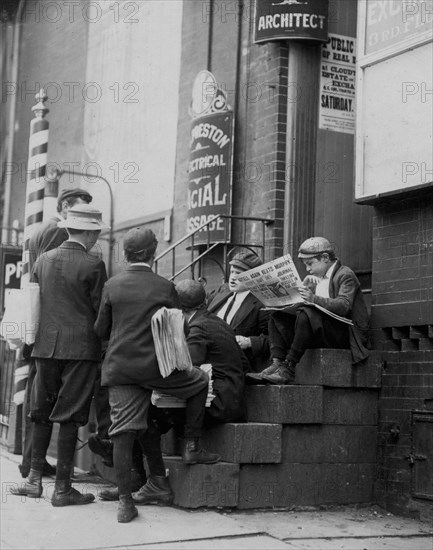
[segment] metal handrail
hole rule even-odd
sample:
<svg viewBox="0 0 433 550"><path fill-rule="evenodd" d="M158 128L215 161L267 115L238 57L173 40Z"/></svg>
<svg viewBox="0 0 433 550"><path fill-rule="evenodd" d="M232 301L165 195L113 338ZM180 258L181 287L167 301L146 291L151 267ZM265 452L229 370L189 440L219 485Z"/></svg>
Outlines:
<svg viewBox="0 0 433 550"><path fill-rule="evenodd" d="M240 220L243 221L243 235L246 235L246 223L249 221L257 221L262 223L262 244L248 243L242 244L247 248L260 248L262 251L262 258L263 260L265 245L265 227L274 223L274 220L266 218L238 216L219 214L202 224L193 231L187 234L158 255L154 261L154 269L156 274L158 271L158 264L161 259L171 253L172 255L172 274L169 280L173 280L182 273L191 267L191 277L194 278L194 266L214 249L219 245L223 245L225 249L225 256L227 257L227 247L230 243L227 242L227 225L225 229L225 239L223 242L211 243L209 226L217 220L222 219ZM175 267L175 253L177 248L191 238L191 261L176 272ZM206 250L194 258L194 250L196 246L194 240L196 234L207 227L207 243L201 243L197 246L207 246ZM227 258L224 260L224 269L227 270Z"/></svg>

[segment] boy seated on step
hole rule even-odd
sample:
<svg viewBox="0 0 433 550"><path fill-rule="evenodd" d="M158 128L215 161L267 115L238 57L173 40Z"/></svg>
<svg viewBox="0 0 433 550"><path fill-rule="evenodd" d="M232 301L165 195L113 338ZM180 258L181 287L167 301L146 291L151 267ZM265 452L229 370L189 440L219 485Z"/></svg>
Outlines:
<svg viewBox="0 0 433 550"><path fill-rule="evenodd" d="M198 366L207 363L212 365L213 394L215 395L210 406L206 408L205 419L205 425L222 422L239 422L245 420L244 383L244 372L248 370L248 362L243 352L237 343L234 331L227 323L216 315L207 310L205 289L202 284L197 281L188 279L179 282L176 287L182 309L188 324L187 345L193 364Z"/></svg>
<svg viewBox="0 0 433 550"><path fill-rule="evenodd" d="M336 255L330 242L325 237L312 237L303 242L298 251L298 256L304 264L308 275L298 290L304 302L293 311L275 311L271 316L268 329L271 360L271 365L260 373L250 373L246 375L248 383L267 383L281 385L294 383L296 365L300 360L306 349L313 348L338 348L351 350L353 363L357 364L368 357L368 313L357 277L349 267L342 265ZM313 306L318 305L332 313L351 320L352 325L336 319Z"/></svg>

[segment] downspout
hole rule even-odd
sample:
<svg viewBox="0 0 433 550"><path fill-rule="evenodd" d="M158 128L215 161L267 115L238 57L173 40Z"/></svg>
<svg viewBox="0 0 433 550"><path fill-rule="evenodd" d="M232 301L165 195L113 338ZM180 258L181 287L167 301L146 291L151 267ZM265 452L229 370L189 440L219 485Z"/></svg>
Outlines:
<svg viewBox="0 0 433 550"><path fill-rule="evenodd" d="M12 170L15 136L15 127L17 92L11 96L11 104L9 112L8 130L10 143L8 148L7 155L6 173L4 195L4 210L2 223L3 227L2 242L9 242L10 238L9 230L10 222L11 191L12 183ZM19 57L21 26L21 19L24 8L25 0L20 0L15 20L13 45L12 78L12 83L18 83Z"/></svg>

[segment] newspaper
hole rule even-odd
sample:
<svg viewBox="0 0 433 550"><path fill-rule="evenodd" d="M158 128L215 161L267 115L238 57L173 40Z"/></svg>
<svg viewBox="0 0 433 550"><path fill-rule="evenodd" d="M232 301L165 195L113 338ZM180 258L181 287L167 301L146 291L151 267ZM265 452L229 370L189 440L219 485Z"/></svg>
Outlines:
<svg viewBox="0 0 433 550"><path fill-rule="evenodd" d="M151 325L155 348L158 363L161 375L164 378L168 377L175 369L180 370L189 370L193 368L192 362L186 341L184 330L184 325L185 321L182 311L178 309L162 307L152 316Z"/></svg>
<svg viewBox="0 0 433 550"><path fill-rule="evenodd" d="M186 400L182 399L159 392L154 390L152 393L151 400L152 404L158 408L186 408ZM208 393L206 401L205 407L210 407L211 403L215 396L213 393L212 368L212 364L201 364L200 369L207 373L209 378Z"/></svg>
<svg viewBox="0 0 433 550"><path fill-rule="evenodd" d="M40 288L38 283L29 282L23 288L17 289L10 289L5 296L5 311L0 326L0 336L7 340L12 350L16 349L25 343L29 345L34 343L39 328L40 308Z"/></svg>
<svg viewBox="0 0 433 550"><path fill-rule="evenodd" d="M337 315L319 305L304 301L297 288L302 285L302 281L291 256L288 254L260 266L239 274L237 279L266 306L264 309L276 309L295 314L299 305L311 306L316 308L330 316L349 325L354 325L350 319Z"/></svg>

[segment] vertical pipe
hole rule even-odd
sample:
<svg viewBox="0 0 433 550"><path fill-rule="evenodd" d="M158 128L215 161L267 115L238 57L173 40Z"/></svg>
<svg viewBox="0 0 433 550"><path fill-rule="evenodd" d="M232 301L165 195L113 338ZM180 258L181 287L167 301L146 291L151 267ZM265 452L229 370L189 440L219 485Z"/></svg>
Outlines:
<svg viewBox="0 0 433 550"><path fill-rule="evenodd" d="M1 242L9 242L10 238L8 229L10 224L10 209L11 199L12 177L12 171L15 137L15 115L18 92L12 95L9 112L8 129L7 168L5 176L4 201L4 207L2 220L3 230L1 238ZM12 70L12 83L18 83L19 59L21 28L21 21L25 0L20 0L18 10L15 19L15 24L13 32Z"/></svg>

